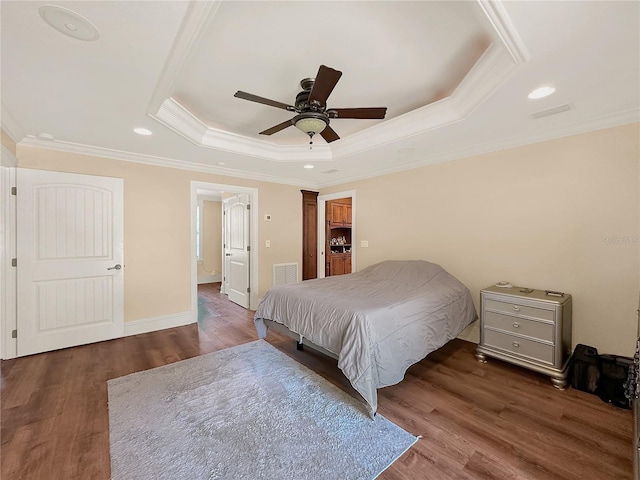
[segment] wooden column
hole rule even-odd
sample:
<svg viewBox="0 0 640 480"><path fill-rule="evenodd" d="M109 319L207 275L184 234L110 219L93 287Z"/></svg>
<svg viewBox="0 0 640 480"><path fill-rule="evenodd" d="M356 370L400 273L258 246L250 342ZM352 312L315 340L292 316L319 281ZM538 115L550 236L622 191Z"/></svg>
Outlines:
<svg viewBox="0 0 640 480"><path fill-rule="evenodd" d="M302 206L303 220L303 246L302 279L304 280L317 278L317 200L318 192L309 191L305 190L301 190L303 198Z"/></svg>

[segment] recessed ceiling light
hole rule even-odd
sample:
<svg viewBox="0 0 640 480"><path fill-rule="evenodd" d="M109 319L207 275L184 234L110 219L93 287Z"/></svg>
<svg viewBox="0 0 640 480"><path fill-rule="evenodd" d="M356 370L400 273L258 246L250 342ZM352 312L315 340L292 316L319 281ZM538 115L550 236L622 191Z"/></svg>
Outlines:
<svg viewBox="0 0 640 480"><path fill-rule="evenodd" d="M41 17L45 22L58 31L66 35L79 40L88 41L94 41L98 39L100 34L98 30L90 21L71 10L55 5L45 5L39 8L39 13Z"/></svg>
<svg viewBox="0 0 640 480"><path fill-rule="evenodd" d="M144 136L152 135L152 132L146 128L138 127L139 128L134 128L134 132L140 135L146 135Z"/></svg>
<svg viewBox="0 0 640 480"><path fill-rule="evenodd" d="M222 166L226 165L226 163L222 161L218 162L217 163L218 166Z"/></svg>
<svg viewBox="0 0 640 480"><path fill-rule="evenodd" d="M307 164L309 165L304 165L304 168L307 169L313 169L314 167L314 165L313 165Z"/></svg>
<svg viewBox="0 0 640 480"><path fill-rule="evenodd" d="M529 99L537 99L546 97L554 93L555 91L555 87L546 85L548 86L542 86L535 89L530 92L528 96Z"/></svg>

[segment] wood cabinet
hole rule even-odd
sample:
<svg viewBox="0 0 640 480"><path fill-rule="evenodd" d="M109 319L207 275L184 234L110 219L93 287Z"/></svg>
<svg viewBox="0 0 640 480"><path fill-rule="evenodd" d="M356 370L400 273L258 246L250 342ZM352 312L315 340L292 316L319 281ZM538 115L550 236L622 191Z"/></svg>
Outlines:
<svg viewBox="0 0 640 480"><path fill-rule="evenodd" d="M317 222L317 200L318 192L309 191L305 190L301 190L303 198L302 208L303 228L303 237L302 280L313 279L317 278Z"/></svg>
<svg viewBox="0 0 640 480"><path fill-rule="evenodd" d="M329 210L328 208L329 221L329 225L336 227L351 227L352 223L352 206L350 202L350 199L343 199L341 200L328 202ZM349 200L349 204L345 201Z"/></svg>
<svg viewBox="0 0 640 480"><path fill-rule="evenodd" d="M330 276L346 274L351 273L351 254L333 254L329 256L329 268Z"/></svg>
<svg viewBox="0 0 640 480"><path fill-rule="evenodd" d="M476 358L483 363L488 356L512 363L550 376L552 382L558 389L566 388L569 361L571 354L572 301L571 295L512 286L508 288L492 286L481 290L480 342L477 348Z"/></svg>
<svg viewBox="0 0 640 480"><path fill-rule="evenodd" d="M352 269L351 260L352 238L352 209L351 198L340 199L328 201L326 205L326 243L325 247L326 257L326 265L325 276L341 275L351 273Z"/></svg>

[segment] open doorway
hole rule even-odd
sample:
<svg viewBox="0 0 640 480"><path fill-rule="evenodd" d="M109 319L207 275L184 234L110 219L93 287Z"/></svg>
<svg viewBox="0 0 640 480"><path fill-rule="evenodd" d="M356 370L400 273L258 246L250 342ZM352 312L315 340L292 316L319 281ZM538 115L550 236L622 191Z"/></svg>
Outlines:
<svg viewBox="0 0 640 480"><path fill-rule="evenodd" d="M205 191L198 189L197 194L196 221L197 293L198 324L203 328L205 320L218 316L215 304L212 300L216 293L220 293L220 289L223 276L223 213L222 192Z"/></svg>
<svg viewBox="0 0 640 480"><path fill-rule="evenodd" d="M199 191L197 197L196 224L197 285L221 282L222 278L223 250L223 208L221 192L206 192Z"/></svg>
<svg viewBox="0 0 640 480"><path fill-rule="evenodd" d="M196 321L205 311L200 312L198 297L198 284L204 289L216 289L224 295L232 294L230 300L248 309L257 308L258 278L258 250L251 245L257 245L258 231L257 211L258 191L253 188L192 181L191 186L191 298L191 309ZM240 297L236 292L244 292Z"/></svg>
<svg viewBox="0 0 640 480"><path fill-rule="evenodd" d="M347 240L345 232L338 235L339 230L336 230L336 236L345 236L340 247L336 246L336 250L344 253L348 248L351 268L350 272L356 272L356 249L354 248L356 244L356 194L355 190L317 196L318 216L317 232L318 236L317 244L318 246L318 265L317 269L318 273L318 278L324 278L331 263L331 238L328 238L327 209L328 202L343 199L351 199L351 223L348 230L350 236L348 247L344 245Z"/></svg>

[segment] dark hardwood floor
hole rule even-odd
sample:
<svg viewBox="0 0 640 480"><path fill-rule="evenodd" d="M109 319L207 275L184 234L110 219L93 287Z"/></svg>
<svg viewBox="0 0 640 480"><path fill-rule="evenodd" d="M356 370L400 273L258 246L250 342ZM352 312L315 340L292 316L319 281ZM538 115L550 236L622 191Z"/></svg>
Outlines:
<svg viewBox="0 0 640 480"><path fill-rule="evenodd" d="M379 390L379 412L421 439L379 478L386 479L570 479L619 480L632 478L632 413L602 402L598 397L571 389L558 392L546 377L494 360L482 365L473 358L474 344L455 340L409 369L404 382ZM200 316L198 324L5 361L1 365L1 476L2 480L25 479L110 479L107 380L258 339L250 312L236 306L219 293L219 283L200 288ZM297 351L293 340L270 332L267 341L347 391L354 392L336 365L336 361L308 349Z"/></svg>

